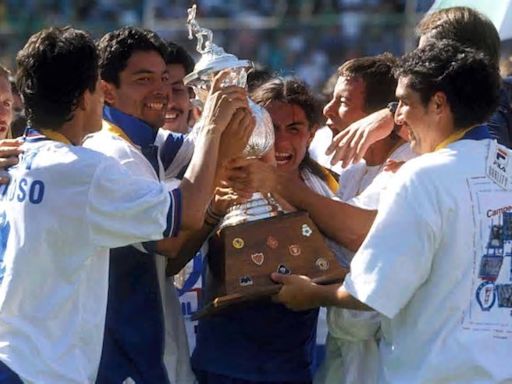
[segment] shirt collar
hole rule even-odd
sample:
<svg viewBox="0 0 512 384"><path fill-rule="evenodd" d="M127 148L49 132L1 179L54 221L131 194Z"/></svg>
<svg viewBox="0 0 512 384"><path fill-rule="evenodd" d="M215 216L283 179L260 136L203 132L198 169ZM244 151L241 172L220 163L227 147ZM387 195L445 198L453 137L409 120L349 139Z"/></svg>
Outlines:
<svg viewBox="0 0 512 384"><path fill-rule="evenodd" d="M56 131L52 130L37 130L31 127L27 127L25 130L24 139L25 142L36 142L46 140L51 140L63 143L67 145L73 145L64 135Z"/></svg>
<svg viewBox="0 0 512 384"><path fill-rule="evenodd" d="M479 126L469 128L467 129L454 132L447 137L446 139L436 146L435 151L444 148L450 144L456 141L461 140L479 140L490 139L491 137L489 130L487 125L477 125Z"/></svg>
<svg viewBox="0 0 512 384"><path fill-rule="evenodd" d="M108 106L104 106L103 111L103 119L118 127L128 138L131 142L139 146L144 147L155 143L157 131L143 121L137 118L127 114L113 107Z"/></svg>

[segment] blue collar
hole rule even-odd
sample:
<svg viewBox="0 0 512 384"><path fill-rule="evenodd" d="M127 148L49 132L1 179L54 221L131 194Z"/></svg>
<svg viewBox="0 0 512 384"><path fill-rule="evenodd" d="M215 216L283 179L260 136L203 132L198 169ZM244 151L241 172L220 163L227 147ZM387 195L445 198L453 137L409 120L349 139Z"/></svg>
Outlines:
<svg viewBox="0 0 512 384"><path fill-rule="evenodd" d="M24 134L22 138L23 141L31 143L32 142L36 142L45 140L49 139L37 130L29 126L27 126L24 131Z"/></svg>
<svg viewBox="0 0 512 384"><path fill-rule="evenodd" d="M482 125L477 126L467 132L466 133L460 140L477 140L492 139L492 137L486 124L482 124Z"/></svg>
<svg viewBox="0 0 512 384"><path fill-rule="evenodd" d="M103 111L103 118L109 122L119 127L129 138L134 144L144 147L154 144L156 138L157 132L145 122L137 118L127 114L113 107L108 106L104 106Z"/></svg>

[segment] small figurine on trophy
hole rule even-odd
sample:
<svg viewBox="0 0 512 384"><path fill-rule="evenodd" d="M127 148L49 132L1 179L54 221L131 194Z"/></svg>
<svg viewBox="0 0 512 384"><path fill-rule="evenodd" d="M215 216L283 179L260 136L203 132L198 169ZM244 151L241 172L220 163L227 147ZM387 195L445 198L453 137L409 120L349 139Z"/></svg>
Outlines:
<svg viewBox="0 0 512 384"><path fill-rule="evenodd" d="M272 272L302 274L307 275L319 283L339 281L345 272L335 260L334 256L327 246L323 237L306 212L285 213L272 197L256 193L249 201L231 207L221 222L216 234L210 242L209 262L210 272L207 276L205 297L208 304L198 315L208 314L229 304L275 293L281 288L269 278ZM197 51L202 54L193 71L183 79L186 84L193 87L198 98L204 103L214 76L219 71L229 69L232 75L227 77L230 85L246 86L247 69L253 67L252 62L238 59L213 43L213 35L210 30L200 27L196 20L196 5L188 11L187 21L190 39L193 33L198 38ZM269 114L264 108L249 100L249 104L256 121L256 126L244 152L246 157L261 157L272 148L274 140L274 128ZM200 129L200 121L194 129Z"/></svg>

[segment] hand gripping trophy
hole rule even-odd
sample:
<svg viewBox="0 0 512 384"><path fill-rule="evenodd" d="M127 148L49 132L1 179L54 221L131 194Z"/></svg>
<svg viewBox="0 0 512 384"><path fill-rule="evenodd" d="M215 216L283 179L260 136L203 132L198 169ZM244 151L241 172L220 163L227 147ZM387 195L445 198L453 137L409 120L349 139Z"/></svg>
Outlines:
<svg viewBox="0 0 512 384"><path fill-rule="evenodd" d="M208 314L229 304L275 293L281 288L269 278L272 272L287 274L295 273L308 275L319 283L340 280L344 273L335 260L332 252L328 249L322 236L306 212L285 213L270 195L264 196L260 193L255 193L249 201L231 207L221 222L217 233L210 243L211 248L209 259L210 272L207 277L205 296L210 303L202 311L198 312L198 316ZM227 69L231 72L224 81L226 85L246 86L247 70L253 67L252 61L239 60L235 55L229 54L212 42L213 34L210 30L199 26L196 20L196 5L188 10L187 22L190 40L195 35L197 39L197 51L202 54L193 71L183 79L185 84L192 87L200 101L204 104L216 73ZM249 100L249 104L256 121L256 125L243 154L248 157L260 157L272 148L274 140L273 124L269 114L264 108ZM192 135L196 134L203 124L199 121L194 128Z"/></svg>

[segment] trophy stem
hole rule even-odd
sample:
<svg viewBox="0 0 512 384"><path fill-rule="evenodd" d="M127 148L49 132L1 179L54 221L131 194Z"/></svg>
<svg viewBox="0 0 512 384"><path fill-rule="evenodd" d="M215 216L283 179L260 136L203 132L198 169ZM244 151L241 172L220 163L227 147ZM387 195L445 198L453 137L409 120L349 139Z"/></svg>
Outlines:
<svg viewBox="0 0 512 384"><path fill-rule="evenodd" d="M235 205L229 208L220 225L220 229L230 226L232 226L247 222L273 217L279 215L284 214L284 210L282 208L270 194L264 195L256 191L247 202Z"/></svg>

